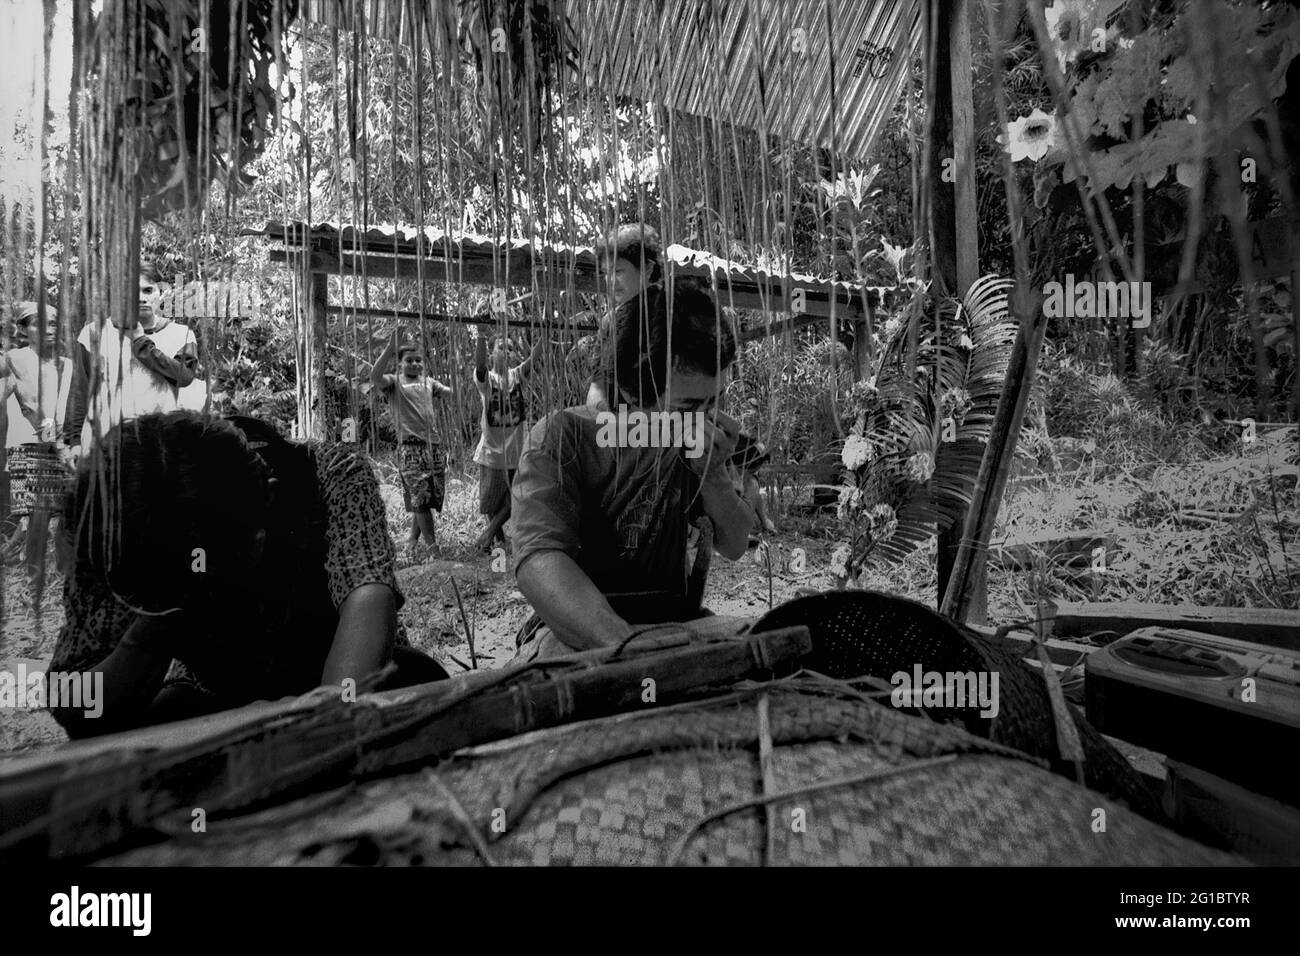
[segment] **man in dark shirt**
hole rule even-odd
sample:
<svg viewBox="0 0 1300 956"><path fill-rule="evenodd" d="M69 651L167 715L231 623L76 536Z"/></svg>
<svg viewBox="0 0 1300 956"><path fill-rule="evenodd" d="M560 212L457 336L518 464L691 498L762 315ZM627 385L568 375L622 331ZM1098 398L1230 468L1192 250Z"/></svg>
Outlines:
<svg viewBox="0 0 1300 956"><path fill-rule="evenodd" d="M711 296L699 289L680 287L672 295L670 355L667 296L656 288L634 297L620 307L609 394L620 398L618 414L678 412L700 423L694 442L655 447L631 439L610 442L612 408L584 405L548 415L531 430L512 491L515 570L519 587L537 613L521 635L520 658L535 659L617 644L633 633L634 625L699 617L698 594L689 593L687 557L693 523L705 518L712 526L713 548L733 561L744 554L755 514L736 495L727 468L738 434L737 423L714 408L728 367L735 358L735 340Z"/></svg>

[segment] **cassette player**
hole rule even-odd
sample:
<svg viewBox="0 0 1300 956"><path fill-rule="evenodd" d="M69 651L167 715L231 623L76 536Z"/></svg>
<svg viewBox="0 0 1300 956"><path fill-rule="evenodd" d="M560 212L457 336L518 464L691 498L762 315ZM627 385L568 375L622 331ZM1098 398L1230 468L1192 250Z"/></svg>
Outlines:
<svg viewBox="0 0 1300 956"><path fill-rule="evenodd" d="M1300 657L1271 647L1172 627L1145 627L1087 655L1085 687L1087 718L1098 730L1232 780L1247 788L1300 806L1300 774L1296 774L1296 759L1300 752Z"/></svg>

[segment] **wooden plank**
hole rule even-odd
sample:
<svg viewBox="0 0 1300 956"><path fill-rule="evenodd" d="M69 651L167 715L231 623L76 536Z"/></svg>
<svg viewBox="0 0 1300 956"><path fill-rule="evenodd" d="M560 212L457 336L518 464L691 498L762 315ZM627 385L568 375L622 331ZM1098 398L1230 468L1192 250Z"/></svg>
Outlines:
<svg viewBox="0 0 1300 956"><path fill-rule="evenodd" d="M708 641L685 627L660 636L652 632L620 652L607 648L551 662L462 675L450 681L381 694L364 695L352 704L334 697L297 709L291 700L73 745L60 751L16 761L0 769L0 816L7 825L0 841L3 853L56 858L102 853L105 848L149 831L160 817L184 815L202 806L210 817L432 759L459 749L541 728L641 707L645 678L655 679L656 703L666 703L709 684L730 684L745 678L770 676L812 650L806 627ZM737 629L736 622L710 622L704 633Z"/></svg>
<svg viewBox="0 0 1300 956"><path fill-rule="evenodd" d="M1226 844L1235 852L1257 863L1265 865L1300 865L1300 810L1249 790L1204 770L1171 759L1166 761L1168 772L1164 797L1165 809L1175 821L1194 835L1211 842Z"/></svg>
<svg viewBox="0 0 1300 956"><path fill-rule="evenodd" d="M1065 536L1046 534L1015 543L996 545L991 548L991 554L1005 565L1021 570L1033 569L1041 557L1048 565L1080 566L1091 565L1095 548L1102 548L1105 555L1109 555L1115 544L1115 536L1094 532L1085 532L1080 534Z"/></svg>
<svg viewBox="0 0 1300 956"><path fill-rule="evenodd" d="M483 327L498 327L502 325L513 328L562 331L569 332L591 332L599 329L597 324L572 322L567 323L539 321L527 319L504 319L487 314L475 315L452 315L439 312L427 311L422 315L415 311L354 308L346 306L331 306L325 310L332 315L345 315L359 318L394 319L405 322L419 322L422 318L426 323L472 325Z"/></svg>
<svg viewBox="0 0 1300 956"><path fill-rule="evenodd" d="M956 288L964 293L979 276L978 251L978 222L975 165L976 147L972 83L971 46L968 0L948 0L947 9L950 66L949 79L951 90L951 121L953 149Z"/></svg>
<svg viewBox="0 0 1300 956"><path fill-rule="evenodd" d="M1020 657L1029 659L1032 664L1036 658L1032 635L1026 632L1012 632L999 637L992 627L972 627L987 640ZM1096 648L1093 646L1049 637L1044 643L1049 657L1054 664L1068 667L1078 663Z"/></svg>
<svg viewBox="0 0 1300 956"><path fill-rule="evenodd" d="M532 288L535 281L541 287L593 294L606 292L604 280L581 271L546 265L534 271L527 253L514 253L508 270L488 259L446 259L426 257L423 272L424 282L498 286L504 283L513 288ZM386 280L415 280L421 277L418 262L413 257L349 253L338 256L312 252L312 268L316 271ZM720 272L716 297L721 306L750 310L788 312L788 300L782 281L730 278ZM831 316L831 301L824 283L792 283L790 288L804 290L805 309L801 315L794 317L796 323L804 325ZM847 289L836 292L836 315L846 320L861 318L861 305ZM705 267L673 265L672 273L679 278L693 278L711 281L711 272ZM270 262L289 262L295 254L273 248L269 252ZM778 324L773 324L773 332L784 331Z"/></svg>
<svg viewBox="0 0 1300 956"><path fill-rule="evenodd" d="M1163 626L1182 628L1294 651L1300 650L1300 611L1294 610L1159 605L1136 602L1097 603L1093 602L1056 602L1051 632L1055 636L1092 636L1105 643L1144 627Z"/></svg>

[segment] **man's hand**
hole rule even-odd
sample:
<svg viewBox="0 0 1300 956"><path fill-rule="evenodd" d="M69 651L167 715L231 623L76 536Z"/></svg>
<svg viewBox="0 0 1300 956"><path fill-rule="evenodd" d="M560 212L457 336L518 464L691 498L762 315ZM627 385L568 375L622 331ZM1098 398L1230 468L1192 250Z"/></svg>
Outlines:
<svg viewBox="0 0 1300 956"><path fill-rule="evenodd" d="M113 326L122 331L130 333L139 327L138 316L133 314L123 315L111 314L110 317Z"/></svg>
<svg viewBox="0 0 1300 956"><path fill-rule="evenodd" d="M700 442L701 454L696 457L687 457L687 462L690 468L703 478L715 477L728 477L727 466L736 448L740 431L739 423L728 415L715 409L704 418L703 431Z"/></svg>

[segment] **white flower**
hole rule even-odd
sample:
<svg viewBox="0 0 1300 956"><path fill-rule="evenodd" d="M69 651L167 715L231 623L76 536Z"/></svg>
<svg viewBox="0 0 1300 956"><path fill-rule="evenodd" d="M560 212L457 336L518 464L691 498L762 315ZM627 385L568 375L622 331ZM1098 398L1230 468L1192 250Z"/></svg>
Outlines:
<svg viewBox="0 0 1300 956"><path fill-rule="evenodd" d="M922 483L929 481L934 472L934 459L928 452L918 452L908 459L909 472L914 479Z"/></svg>
<svg viewBox="0 0 1300 956"><path fill-rule="evenodd" d="M845 467L854 472L863 465L870 461L872 457L872 450L870 442L858 435L851 435L846 439L842 454L842 461Z"/></svg>
<svg viewBox="0 0 1300 956"><path fill-rule="evenodd" d="M837 505L837 517L842 520L861 509L862 494L860 489L852 485L842 485L839 490L839 495Z"/></svg>
<svg viewBox="0 0 1300 956"><path fill-rule="evenodd" d="M1054 114L1045 113L1037 107L1029 116L1018 118L1007 125L1005 148L1009 151L1013 162L1028 158L1035 162L1041 159L1057 142L1057 123Z"/></svg>
<svg viewBox="0 0 1300 956"><path fill-rule="evenodd" d="M1047 31L1057 56L1059 66L1062 70L1088 47L1095 13L1093 9L1096 0L1055 0L1053 6L1044 10Z"/></svg>
<svg viewBox="0 0 1300 956"><path fill-rule="evenodd" d="M872 537L874 542L883 542L892 537L897 527L897 520L895 511L890 505L881 503L873 507L868 514Z"/></svg>
<svg viewBox="0 0 1300 956"><path fill-rule="evenodd" d="M835 577L844 578L848 576L848 563L851 553L848 546L842 544L833 551L830 557L830 571Z"/></svg>

